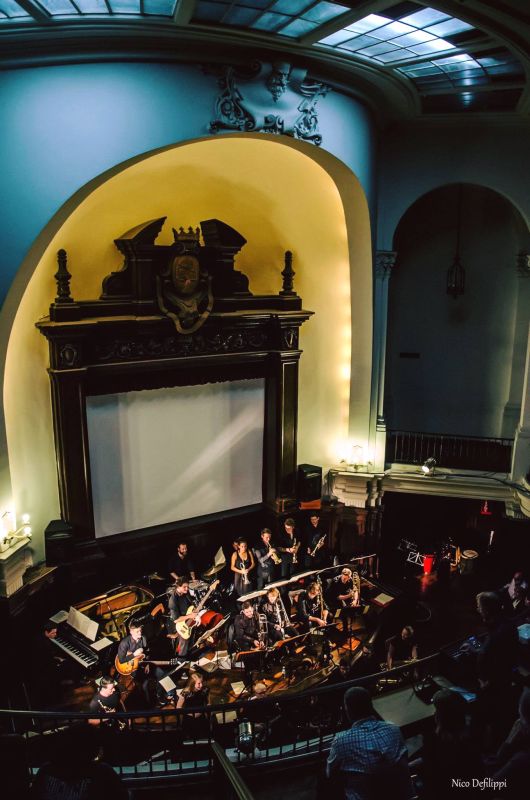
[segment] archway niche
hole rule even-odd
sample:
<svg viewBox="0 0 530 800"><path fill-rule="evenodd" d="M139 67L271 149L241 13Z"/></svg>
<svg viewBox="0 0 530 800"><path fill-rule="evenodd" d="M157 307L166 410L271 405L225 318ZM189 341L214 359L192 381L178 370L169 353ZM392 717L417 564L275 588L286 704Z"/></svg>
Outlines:
<svg viewBox="0 0 530 800"><path fill-rule="evenodd" d="M518 210L503 195L482 186L464 183L461 188L461 213L460 258L466 274L464 294L454 298L446 292L447 271L453 262L456 247L459 185L453 184L435 189L419 198L401 218L394 237L394 248L399 255L390 280L386 393L385 400L387 419L391 430L456 434L466 436L513 438L520 410L530 303L528 280L517 274L517 254L528 246L529 239L527 227Z"/></svg>
<svg viewBox="0 0 530 800"><path fill-rule="evenodd" d="M200 220L218 217L242 233L248 242L235 265L250 277L250 290L256 293L274 293L280 290L283 253L288 248L294 252L295 286L306 307L316 313L301 337L302 358L300 376L298 460L327 465L336 462L338 444L348 436L368 438L372 311L371 239L367 203L359 181L343 163L324 151L283 137L268 138L258 135L232 135L194 141L143 155L104 174L79 191L51 221L21 268L18 286L24 281L25 290L12 291L3 313L13 317L4 371L4 406L13 502L18 514L28 511L32 516L37 560L43 556L43 531L49 520L59 516L57 482L50 403L47 343L33 325L45 313L56 292L54 278L57 249L67 249L73 297L80 300L99 296L103 277L121 266L122 258L112 241L139 223L167 215L168 219L157 241L162 244L171 242L171 226L196 226Z"/></svg>

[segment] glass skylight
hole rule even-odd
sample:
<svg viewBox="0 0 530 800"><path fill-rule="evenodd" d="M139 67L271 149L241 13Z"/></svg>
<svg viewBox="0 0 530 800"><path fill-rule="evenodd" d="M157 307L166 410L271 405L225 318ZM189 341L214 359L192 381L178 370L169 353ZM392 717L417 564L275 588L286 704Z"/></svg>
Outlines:
<svg viewBox="0 0 530 800"><path fill-rule="evenodd" d="M515 79L523 74L521 64L505 49L499 49L488 55L478 55L474 57L464 53L457 54L447 57L399 67L398 71L413 81L418 89L423 93L433 90L450 90L455 88L472 87L494 83L498 84L504 81Z"/></svg>
<svg viewBox="0 0 530 800"><path fill-rule="evenodd" d="M258 31L278 34L292 38L299 38L307 34L349 11L345 6L324 0L237 0L233 3L226 0L198 0L193 17L191 22L241 27Z"/></svg>
<svg viewBox="0 0 530 800"><path fill-rule="evenodd" d="M36 5L52 18L63 17L82 17L86 15L105 15L109 17L121 15L138 16L159 16L172 17L177 0L36 0ZM26 11L14 0L0 0L0 21L15 20L19 18L32 19L31 15Z"/></svg>
<svg viewBox="0 0 530 800"><path fill-rule="evenodd" d="M434 9L424 8L396 19L382 14L371 14L321 39L317 44L341 51L354 52L361 57L372 60L384 65L452 51L456 49L456 45L447 38L474 29L471 25Z"/></svg>

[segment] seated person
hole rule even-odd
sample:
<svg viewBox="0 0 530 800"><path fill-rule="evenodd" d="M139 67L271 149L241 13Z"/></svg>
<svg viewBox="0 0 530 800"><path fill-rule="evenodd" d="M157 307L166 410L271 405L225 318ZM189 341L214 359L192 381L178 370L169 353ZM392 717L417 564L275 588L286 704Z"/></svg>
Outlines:
<svg viewBox="0 0 530 800"><path fill-rule="evenodd" d="M251 601L248 600L243 602L241 612L235 617L234 624L234 640L237 648L243 651L259 649L265 646L260 640L260 634L257 617L254 607Z"/></svg>
<svg viewBox="0 0 530 800"><path fill-rule="evenodd" d="M277 588L271 588L268 591L259 608L259 613L264 614L267 621L267 638L269 643L278 641L296 635L296 630L291 624Z"/></svg>
<svg viewBox="0 0 530 800"><path fill-rule="evenodd" d="M209 719L206 713L206 708L209 703L209 693L202 677L199 673L195 672L190 674L187 684L180 694L177 703L177 709L184 709L184 713L182 719L184 734L190 738L200 738L208 735L209 729Z"/></svg>
<svg viewBox="0 0 530 800"><path fill-rule="evenodd" d="M179 577L176 581L168 602L170 617L173 623L173 629L168 638L177 639L176 653L180 658L185 659L190 649L193 638L193 630L189 637L182 636L176 630L176 625L185 622L192 627L195 622L197 616L194 611L189 612L189 609L194 605L189 593L189 583L187 578L183 577Z"/></svg>
<svg viewBox="0 0 530 800"><path fill-rule="evenodd" d="M423 745L419 754L420 758L414 761L411 766L419 773L427 796L433 800L445 800L451 793L452 781L455 777L470 781L474 778L480 778L485 774L477 741L472 735L467 720L467 704L462 695L449 689L443 689L435 693L433 700L435 710L434 721L435 725L433 733L423 735ZM480 796L480 788L473 792L473 786L466 790L466 796L476 797Z"/></svg>
<svg viewBox="0 0 530 800"><path fill-rule="evenodd" d="M348 567L344 567L339 575L332 580L326 592L326 598L332 612L341 609L341 618L343 619L345 628L350 627L351 622L360 607L360 579L358 573L354 572Z"/></svg>
<svg viewBox="0 0 530 800"><path fill-rule="evenodd" d="M184 542L180 542L177 547L177 549L170 559L168 569L171 578L175 581L180 577L185 577L194 580L196 579L195 568L188 554L188 545Z"/></svg>
<svg viewBox="0 0 530 800"><path fill-rule="evenodd" d="M396 725L377 719L368 690L362 687L351 687L344 695L344 706L351 727L336 734L333 740L327 762L327 778L336 773L341 773L344 781L344 796L350 800L377 800L387 798L394 800L411 800L413 793L407 759L407 749L401 731Z"/></svg>
<svg viewBox="0 0 530 800"><path fill-rule="evenodd" d="M506 607L509 612L516 612L523 611L525 606L529 604L528 593L528 584L523 575L522 571L516 571L513 576L511 582L505 585L503 590L506 598Z"/></svg>
<svg viewBox="0 0 530 800"><path fill-rule="evenodd" d="M112 714L126 710L121 699L121 694L117 682L112 678L107 676L103 676L100 681L98 689L90 702L89 710L93 713L100 715L105 714ZM90 724L97 725L102 724L109 727L116 727L123 730L126 726L126 722L119 720L105 719L99 718L89 720Z"/></svg>
<svg viewBox="0 0 530 800"><path fill-rule="evenodd" d="M314 582L309 584L306 590L301 590L296 601L296 618L304 632L311 628L324 627L327 623L329 612L323 600L320 584Z"/></svg>
<svg viewBox="0 0 530 800"><path fill-rule="evenodd" d="M395 666L399 666L399 662L414 660L418 659L418 649L414 631L411 625L405 625L402 629L399 635L396 635L388 639L386 643L387 649L387 669L390 670Z"/></svg>
<svg viewBox="0 0 530 800"><path fill-rule="evenodd" d="M142 662L147 661L149 654L147 639L143 634L141 625L133 620L129 623L129 634L120 641L117 654L117 661L124 666L133 662L134 671L130 673L133 679L142 690L147 701L151 704L150 683L156 681L156 692L158 705L163 705L170 701L174 701L175 695L166 693L159 682L166 674L159 665Z"/></svg>

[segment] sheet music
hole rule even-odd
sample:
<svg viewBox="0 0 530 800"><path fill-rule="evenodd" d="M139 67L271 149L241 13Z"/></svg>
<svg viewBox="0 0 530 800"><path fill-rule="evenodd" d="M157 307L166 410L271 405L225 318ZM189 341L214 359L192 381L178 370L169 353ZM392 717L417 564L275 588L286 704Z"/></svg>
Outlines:
<svg viewBox="0 0 530 800"><path fill-rule="evenodd" d="M92 642L96 640L99 626L97 622L92 620L87 616L73 607L71 606L68 613L67 623L73 628Z"/></svg>
<svg viewBox="0 0 530 800"><path fill-rule="evenodd" d="M90 645L93 650L99 651L111 645L112 641L108 637L104 637L94 642Z"/></svg>
<svg viewBox="0 0 530 800"><path fill-rule="evenodd" d="M68 617L68 612L65 610L60 610L50 618L50 621L54 623L59 624L65 621Z"/></svg>
<svg viewBox="0 0 530 800"><path fill-rule="evenodd" d="M164 678L159 681L160 685L164 688L167 693L171 692L176 688L176 684L173 681L169 676L165 676Z"/></svg>

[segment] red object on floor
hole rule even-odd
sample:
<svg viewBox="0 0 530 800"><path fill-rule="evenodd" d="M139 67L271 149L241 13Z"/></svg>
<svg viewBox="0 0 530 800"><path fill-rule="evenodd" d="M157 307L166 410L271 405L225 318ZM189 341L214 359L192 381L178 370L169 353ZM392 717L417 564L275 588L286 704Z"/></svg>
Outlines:
<svg viewBox="0 0 530 800"><path fill-rule="evenodd" d="M431 574L434 562L434 560L435 556L431 554L432 555L425 555L424 558L424 566L423 564L424 571L424 575L428 575Z"/></svg>

